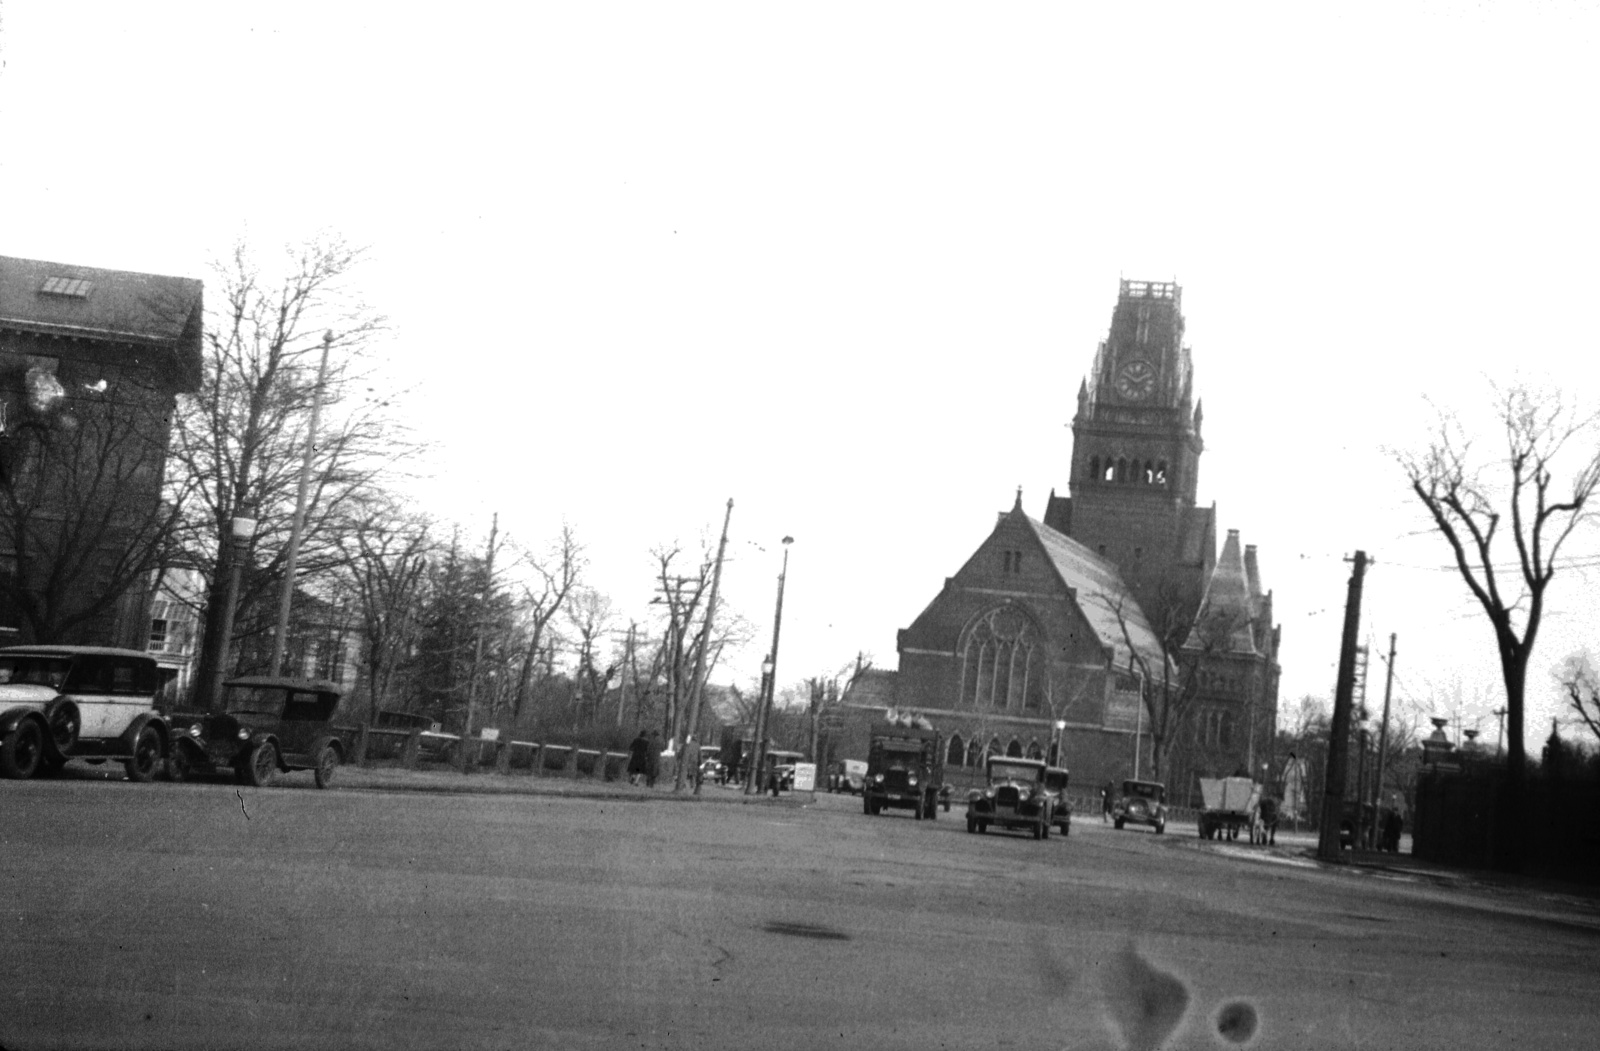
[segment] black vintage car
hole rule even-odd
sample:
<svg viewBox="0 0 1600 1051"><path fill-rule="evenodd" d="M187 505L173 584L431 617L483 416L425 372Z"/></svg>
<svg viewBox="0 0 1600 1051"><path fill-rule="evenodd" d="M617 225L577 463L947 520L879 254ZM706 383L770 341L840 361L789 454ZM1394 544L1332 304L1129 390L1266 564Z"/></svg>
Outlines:
<svg viewBox="0 0 1600 1051"><path fill-rule="evenodd" d="M342 691L337 685L324 681L271 677L242 677L225 682L221 712L170 716L173 743L167 765L168 778L178 782L195 775L231 772L240 783L266 786L279 771L312 770L317 787L326 789L345 754L345 745L331 725Z"/></svg>
<svg viewBox="0 0 1600 1051"><path fill-rule="evenodd" d="M1054 821L1054 795L1045 785L1046 764L1042 760L991 755L986 759L987 787L971 791L968 797L967 828L969 833L985 833L991 825L1001 828L1028 830L1035 839L1047 839Z"/></svg>

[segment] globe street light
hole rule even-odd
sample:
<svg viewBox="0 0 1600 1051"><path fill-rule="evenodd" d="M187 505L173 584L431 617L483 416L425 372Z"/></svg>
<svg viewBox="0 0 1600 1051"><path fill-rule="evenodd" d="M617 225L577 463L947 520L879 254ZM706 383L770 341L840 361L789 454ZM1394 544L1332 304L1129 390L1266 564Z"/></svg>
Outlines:
<svg viewBox="0 0 1600 1051"><path fill-rule="evenodd" d="M222 688L226 673L242 570L249 542L257 526L256 519L237 513L230 521L230 537L226 548L229 564L228 578L218 638L214 648L215 656L208 700L211 710L216 711L222 708Z"/></svg>
<svg viewBox="0 0 1600 1051"><path fill-rule="evenodd" d="M1051 761L1052 765L1062 766L1061 753L1062 734L1066 726L1066 720L1059 719L1054 722L1055 733L1052 748L1052 756Z"/></svg>

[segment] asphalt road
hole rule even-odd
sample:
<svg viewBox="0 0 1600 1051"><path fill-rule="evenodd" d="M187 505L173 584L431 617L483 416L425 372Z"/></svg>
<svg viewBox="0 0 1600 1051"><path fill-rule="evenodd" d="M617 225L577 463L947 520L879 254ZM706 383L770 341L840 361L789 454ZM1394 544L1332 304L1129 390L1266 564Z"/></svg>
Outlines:
<svg viewBox="0 0 1600 1051"><path fill-rule="evenodd" d="M0 1048L743 1048L1414 1048L1595 1046L1600 917L1591 901L1478 887L1444 887L1404 872L1328 871L1282 847L1276 852L1079 821L1070 837L1038 842L1019 834L968 835L957 811L928 823L897 812L869 819L854 798L820 795L812 805L749 803L714 787L700 803L622 791L606 798L373 791L118 783L69 780L0 783L0 892L8 914L0 950Z"/></svg>

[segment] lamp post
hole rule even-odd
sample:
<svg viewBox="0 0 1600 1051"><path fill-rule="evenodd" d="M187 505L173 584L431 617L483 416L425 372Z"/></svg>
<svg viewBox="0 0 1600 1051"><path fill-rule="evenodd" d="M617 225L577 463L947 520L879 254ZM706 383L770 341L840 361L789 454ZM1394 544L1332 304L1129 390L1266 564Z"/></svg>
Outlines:
<svg viewBox="0 0 1600 1051"><path fill-rule="evenodd" d="M237 514L230 520L230 535L225 548L229 565L227 585L218 636L213 648L215 655L209 692L208 704L211 710L220 710L222 703L222 684L225 679L243 563L248 545L257 525L255 518Z"/></svg>
<svg viewBox="0 0 1600 1051"><path fill-rule="evenodd" d="M1061 751L1062 735L1066 725L1066 720L1059 719L1054 722L1054 736L1051 753L1051 764L1057 766L1063 765L1061 759Z"/></svg>
<svg viewBox="0 0 1600 1051"><path fill-rule="evenodd" d="M785 536L782 541L784 552L778 583L772 647L762 665L765 684L764 695L759 704L755 735L752 745L752 767L749 782L746 787L746 794L754 794L759 791L759 780L761 762L764 757L767 723L775 692L775 674L781 628L783 601L789 549L793 542L793 536Z"/></svg>

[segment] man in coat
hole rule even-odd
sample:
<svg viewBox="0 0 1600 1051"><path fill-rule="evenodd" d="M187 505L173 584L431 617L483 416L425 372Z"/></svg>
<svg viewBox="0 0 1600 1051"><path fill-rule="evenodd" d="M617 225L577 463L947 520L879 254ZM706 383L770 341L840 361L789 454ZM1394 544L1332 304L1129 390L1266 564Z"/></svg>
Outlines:
<svg viewBox="0 0 1600 1051"><path fill-rule="evenodd" d="M642 779L646 777L649 771L650 743L642 728L636 737L629 745L630 756L627 769L630 784L638 785Z"/></svg>

